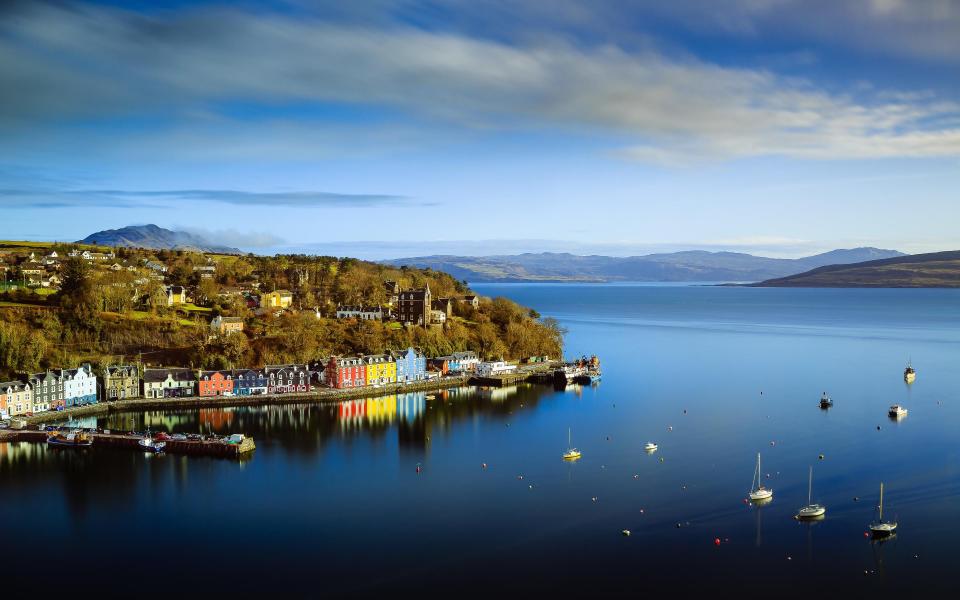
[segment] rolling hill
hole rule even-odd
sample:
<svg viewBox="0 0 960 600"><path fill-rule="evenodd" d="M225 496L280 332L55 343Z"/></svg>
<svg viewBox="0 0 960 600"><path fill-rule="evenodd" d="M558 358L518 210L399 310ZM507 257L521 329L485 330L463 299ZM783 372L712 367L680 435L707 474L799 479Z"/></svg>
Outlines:
<svg viewBox="0 0 960 600"><path fill-rule="evenodd" d="M804 272L824 265L859 262L876 259L904 256L901 252L872 248L858 248L832 251L798 259L777 259L732 252L689 251L628 257L584 256L565 253L534 253L477 257L441 255L397 259L385 262L394 266L407 265L444 271L458 278L473 282L601 282L624 281L644 282L737 281L761 281Z"/></svg>
<svg viewBox="0 0 960 600"><path fill-rule="evenodd" d="M753 285L760 287L880 287L903 288L938 287L960 287L960 251L941 252L913 255L842 265L825 266L795 275L767 280Z"/></svg>

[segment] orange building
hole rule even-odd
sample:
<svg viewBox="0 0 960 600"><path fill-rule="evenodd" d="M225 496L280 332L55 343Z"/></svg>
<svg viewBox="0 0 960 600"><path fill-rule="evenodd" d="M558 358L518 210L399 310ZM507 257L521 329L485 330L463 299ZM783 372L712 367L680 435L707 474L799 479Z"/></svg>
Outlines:
<svg viewBox="0 0 960 600"><path fill-rule="evenodd" d="M214 396L232 396L234 393L234 383L232 375L229 371L202 371L199 376L198 387L198 395L207 397Z"/></svg>

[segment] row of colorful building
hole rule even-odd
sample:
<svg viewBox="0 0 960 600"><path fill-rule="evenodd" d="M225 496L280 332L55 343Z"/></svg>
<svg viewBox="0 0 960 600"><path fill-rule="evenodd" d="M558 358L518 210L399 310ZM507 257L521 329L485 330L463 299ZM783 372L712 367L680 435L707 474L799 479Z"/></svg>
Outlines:
<svg viewBox="0 0 960 600"><path fill-rule="evenodd" d="M161 399L166 398L269 395L309 392L316 387L344 389L400 383L412 383L451 374L471 372L483 364L472 351L428 359L414 347L401 351L351 357L333 357L310 364L267 366L263 368L199 371L186 368L141 368L131 365L110 365L96 374L89 363L75 369L53 370L27 376L22 380L0 382L0 416L7 417L93 404L101 399L114 400L133 398Z"/></svg>

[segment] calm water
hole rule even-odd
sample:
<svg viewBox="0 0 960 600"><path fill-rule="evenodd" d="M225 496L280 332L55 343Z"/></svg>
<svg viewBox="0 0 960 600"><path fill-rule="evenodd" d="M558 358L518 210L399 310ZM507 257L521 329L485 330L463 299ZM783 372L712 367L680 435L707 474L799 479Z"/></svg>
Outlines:
<svg viewBox="0 0 960 600"><path fill-rule="evenodd" d="M180 411L114 416L100 422L108 427L249 433L258 441L255 456L243 462L97 450L77 454L26 444L0 446L0 505L5 553L0 565L6 581L66 582L119 595L148 586L159 593L253 595L286 592L294 596L402 593L466 595L548 593L559 595L707 592L724 594L749 587L782 597L812 590L886 595L951 590L960 518L960 292L947 290L794 290L618 285L477 285L484 295L506 295L559 319L568 329L568 354L599 353L605 378L597 387L560 391L537 386L491 391L452 390L431 400L420 394L332 405ZM885 514L899 519L900 534L882 545L863 538L883 480L886 484ZM758 450L775 496L771 505L755 509L743 503ZM807 466L814 465L814 498L829 506L826 521L808 526L790 518L807 499ZM574 465L560 460L569 427L585 456ZM898 424L886 418L886 407L899 401L911 410ZM907 388L901 373L909 357L918 371L917 383ZM836 407L821 412L817 402L822 390L831 393ZM661 445L652 457L642 450L648 439Z"/></svg>

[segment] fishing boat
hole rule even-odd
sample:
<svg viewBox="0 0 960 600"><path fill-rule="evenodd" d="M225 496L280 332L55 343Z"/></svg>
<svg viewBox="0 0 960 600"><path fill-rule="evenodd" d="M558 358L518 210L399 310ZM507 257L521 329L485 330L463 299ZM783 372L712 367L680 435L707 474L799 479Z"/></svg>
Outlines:
<svg viewBox="0 0 960 600"><path fill-rule="evenodd" d="M881 481L880 488L880 501L878 507L878 518L870 524L869 528L871 535L875 538L887 537L895 533L897 528L897 522L888 522L883 520L883 484Z"/></svg>
<svg viewBox="0 0 960 600"><path fill-rule="evenodd" d="M572 429L568 428L568 448L562 455L564 460L571 460L569 461L577 460L581 458L581 453L579 449L572 447L571 438L571 430Z"/></svg>
<svg viewBox="0 0 960 600"><path fill-rule="evenodd" d="M898 404L894 404L889 408L888 415L892 418L897 419L906 416L908 413L908 409Z"/></svg>
<svg viewBox="0 0 960 600"><path fill-rule="evenodd" d="M658 447L659 446L655 443L653 442L649 442L645 444L645 451L649 453L651 453L657 451Z"/></svg>
<svg viewBox="0 0 960 600"><path fill-rule="evenodd" d="M84 432L70 432L65 434L60 432L54 432L47 436L47 445L58 447L81 448L92 446L93 440L91 436Z"/></svg>
<svg viewBox="0 0 960 600"><path fill-rule="evenodd" d="M812 503L812 465L809 470L808 495L808 503L797 512L796 518L802 520L806 519L807 520L820 518L824 516L826 511L826 507L819 504Z"/></svg>
<svg viewBox="0 0 960 600"><path fill-rule="evenodd" d="M905 382L909 384L914 382L916 377L916 372L912 365L912 361L908 361L908 365L906 367L904 371L904 378Z"/></svg>
<svg viewBox="0 0 960 600"><path fill-rule="evenodd" d="M166 442L154 440L153 438L149 436L138 440L138 444L141 449L147 452L156 453L160 453L164 451L166 444Z"/></svg>
<svg viewBox="0 0 960 600"><path fill-rule="evenodd" d="M828 409L833 406L833 402L831 398L824 391L820 399L820 409Z"/></svg>
<svg viewBox="0 0 960 600"><path fill-rule="evenodd" d="M762 485L762 478L760 456L759 451L757 457L757 462L750 490L748 495L751 502L764 502L772 499L774 490L766 488Z"/></svg>
<svg viewBox="0 0 960 600"><path fill-rule="evenodd" d="M554 372L554 383L563 386L576 382L580 378L586 377L587 373L587 368L577 363L570 363L558 368Z"/></svg>

